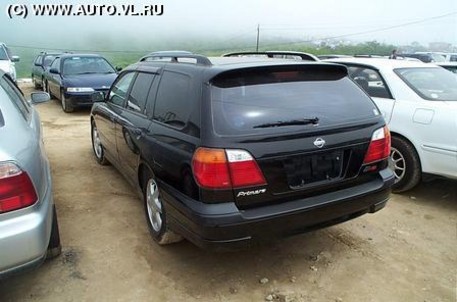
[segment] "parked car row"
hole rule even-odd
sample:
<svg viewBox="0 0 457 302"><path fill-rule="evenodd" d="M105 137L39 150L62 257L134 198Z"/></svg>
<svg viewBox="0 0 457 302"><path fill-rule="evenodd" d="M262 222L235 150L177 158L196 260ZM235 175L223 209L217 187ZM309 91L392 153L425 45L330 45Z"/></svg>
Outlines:
<svg viewBox="0 0 457 302"><path fill-rule="evenodd" d="M154 240L162 245L186 239L201 247L222 250L259 243L336 224L382 209L387 203L391 189L400 192L414 188L424 172L457 179L457 107L457 77L436 65L414 61L364 57L342 57L321 61L313 55L294 52L231 53L221 57L207 57L187 52L171 51L151 53L119 72L102 56L88 54L43 54L34 62L42 64L41 81L38 71L34 83L60 100L63 111L70 112L78 106L92 106L90 117L92 147L95 159L101 165L111 164L122 173L143 201L146 222ZM52 200L49 166L43 149L38 116L8 76L3 74L0 92L0 142L11 141L11 128L27 139L14 146L0 144L0 176L0 276L31 267L60 252L57 220ZM21 244L22 240L33 240L36 248L28 254L12 255L14 246ZM14 226L14 222L39 219L33 226L41 229L25 230ZM46 101L48 94L32 94L32 103ZM12 233L10 226L26 233ZM53 61L44 63L48 55ZM23 152L26 143L29 153Z"/></svg>

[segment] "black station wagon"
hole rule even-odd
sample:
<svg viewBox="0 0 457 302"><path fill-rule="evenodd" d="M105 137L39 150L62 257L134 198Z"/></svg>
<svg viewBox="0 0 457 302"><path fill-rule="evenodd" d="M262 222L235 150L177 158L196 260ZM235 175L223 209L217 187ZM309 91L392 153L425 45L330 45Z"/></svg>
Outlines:
<svg viewBox="0 0 457 302"><path fill-rule="evenodd" d="M91 129L94 155L100 164L112 163L138 191L142 195L148 225L154 239L161 245L179 240L182 236L201 247L221 249L243 246L296 234L346 221L366 213L373 213L385 207L394 178L387 161L390 150L390 135L382 116L373 102L348 76L346 67L337 64L248 57L224 57L210 58L185 52L159 52L150 54L122 71L105 97L101 92L93 94L94 103L91 113Z"/></svg>

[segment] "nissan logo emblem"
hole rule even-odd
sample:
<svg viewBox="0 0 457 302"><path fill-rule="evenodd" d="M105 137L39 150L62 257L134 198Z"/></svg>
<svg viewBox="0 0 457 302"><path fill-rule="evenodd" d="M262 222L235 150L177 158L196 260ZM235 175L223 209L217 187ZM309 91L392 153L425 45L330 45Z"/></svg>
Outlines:
<svg viewBox="0 0 457 302"><path fill-rule="evenodd" d="M325 140L321 138L317 138L314 142L313 144L318 148L322 148L325 144L326 142Z"/></svg>

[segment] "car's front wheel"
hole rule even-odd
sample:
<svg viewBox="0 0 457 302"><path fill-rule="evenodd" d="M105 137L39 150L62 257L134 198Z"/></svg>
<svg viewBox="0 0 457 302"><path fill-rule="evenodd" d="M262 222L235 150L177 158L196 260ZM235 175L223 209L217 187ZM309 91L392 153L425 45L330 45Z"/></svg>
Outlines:
<svg viewBox="0 0 457 302"><path fill-rule="evenodd" d="M421 179L421 169L420 160L413 145L403 138L395 136L392 136L392 143L390 159L390 166L395 175L395 183L392 188L393 193L400 193L411 189L419 183Z"/></svg>
<svg viewBox="0 0 457 302"><path fill-rule="evenodd" d="M162 200L161 194L157 183L154 176L148 174L144 179L143 191L144 197L144 205L148 227L153 238L159 245L165 245L181 241L182 237L169 229L166 212Z"/></svg>
<svg viewBox="0 0 457 302"><path fill-rule="evenodd" d="M60 95L62 110L66 113L70 113L74 111L74 109L66 98L65 95L64 91L62 90Z"/></svg>
<svg viewBox="0 0 457 302"><path fill-rule="evenodd" d="M94 121L92 121L91 128L92 147L93 149L94 154L97 161L100 165L108 165L109 163L107 159L105 157L105 152L99 136L98 130Z"/></svg>

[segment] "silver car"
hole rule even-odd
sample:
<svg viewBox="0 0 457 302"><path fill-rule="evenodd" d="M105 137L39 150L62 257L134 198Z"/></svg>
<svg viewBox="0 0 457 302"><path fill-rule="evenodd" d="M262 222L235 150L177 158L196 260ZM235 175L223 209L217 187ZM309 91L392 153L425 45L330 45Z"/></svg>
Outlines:
<svg viewBox="0 0 457 302"><path fill-rule="evenodd" d="M42 92L32 93L31 101L27 101L8 75L0 70L0 278L40 265L45 259L59 255L61 251L59 232L55 208L53 200L51 176L49 162L45 153L42 137L41 124L37 111L31 105L49 100L49 94Z"/></svg>

